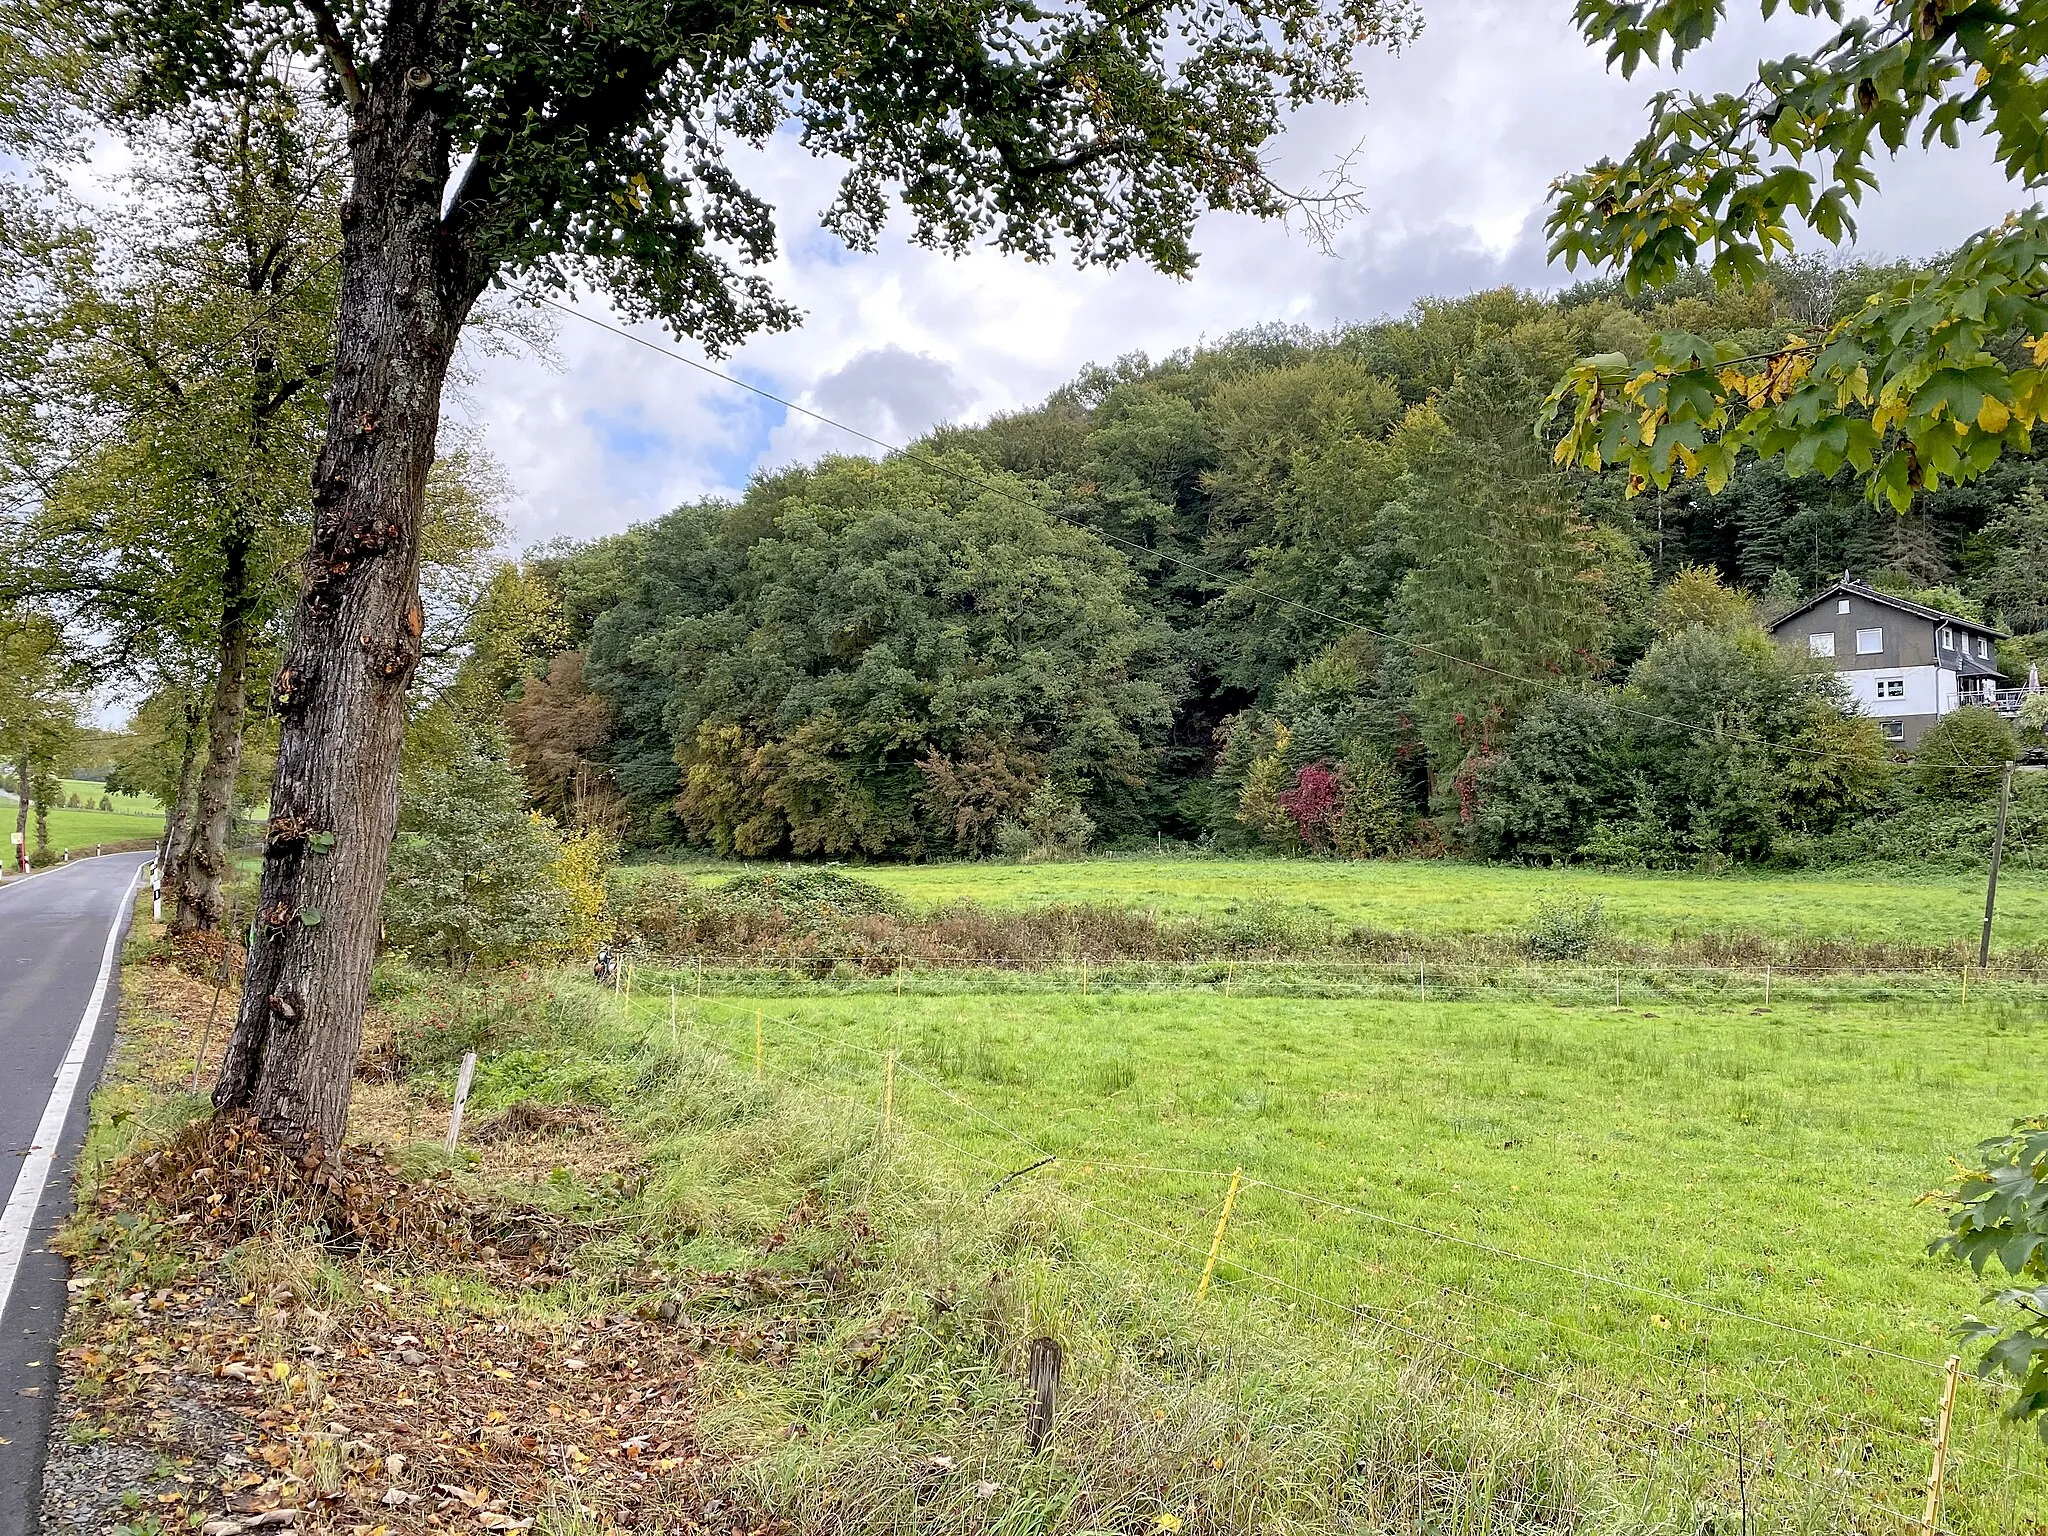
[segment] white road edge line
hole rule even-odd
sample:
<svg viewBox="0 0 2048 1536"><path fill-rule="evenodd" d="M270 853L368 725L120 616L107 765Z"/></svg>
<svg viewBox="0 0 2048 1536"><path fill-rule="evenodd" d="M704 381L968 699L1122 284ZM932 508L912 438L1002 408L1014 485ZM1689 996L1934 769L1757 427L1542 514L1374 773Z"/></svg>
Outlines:
<svg viewBox="0 0 2048 1536"><path fill-rule="evenodd" d="M0 893L16 888L37 879L61 872L69 868L81 867L99 858L119 858L146 850L128 850L126 854L120 853L97 855L83 855L71 861L62 861L33 872L27 876L15 875L0 879Z"/></svg>
<svg viewBox="0 0 2048 1536"><path fill-rule="evenodd" d="M18 1174L10 1200L0 1218L0 1320L4 1318L40 1203L53 1167L57 1148L92 1046L98 1020L107 992L124 920L128 915L141 871L139 867L124 890L110 926L96 982L68 1052L63 1061L30 1150Z"/></svg>

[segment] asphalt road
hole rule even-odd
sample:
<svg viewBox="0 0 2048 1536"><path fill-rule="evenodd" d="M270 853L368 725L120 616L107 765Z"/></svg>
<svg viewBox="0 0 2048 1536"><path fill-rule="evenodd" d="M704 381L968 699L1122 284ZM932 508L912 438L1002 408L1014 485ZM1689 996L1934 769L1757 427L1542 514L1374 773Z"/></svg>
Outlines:
<svg viewBox="0 0 2048 1536"><path fill-rule="evenodd" d="M128 854L76 861L0 887L0 1201L0 1403L0 1536L29 1536L36 1528L42 1464L58 1382L56 1350L65 1304L66 1262L48 1250L48 1240L71 1210L71 1166L84 1134L90 1097L111 1048L118 1000L118 939L129 913L122 896L149 855Z"/></svg>

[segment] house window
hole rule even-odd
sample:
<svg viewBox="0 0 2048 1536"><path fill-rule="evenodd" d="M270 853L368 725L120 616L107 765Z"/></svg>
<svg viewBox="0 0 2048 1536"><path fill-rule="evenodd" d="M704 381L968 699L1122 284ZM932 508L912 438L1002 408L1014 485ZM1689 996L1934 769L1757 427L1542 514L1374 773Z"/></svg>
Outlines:
<svg viewBox="0 0 2048 1536"><path fill-rule="evenodd" d="M1859 655L1881 654L1884 648L1883 633L1882 628L1857 629L1856 636L1856 650Z"/></svg>
<svg viewBox="0 0 2048 1536"><path fill-rule="evenodd" d="M1877 699L1903 699L1905 695L1905 686L1903 678L1882 678L1875 685Z"/></svg>
<svg viewBox="0 0 2048 1536"><path fill-rule="evenodd" d="M1980 658L1988 658L1987 643L1982 636L1976 639L1976 655Z"/></svg>
<svg viewBox="0 0 2048 1536"><path fill-rule="evenodd" d="M1942 649L1947 650L1956 648L1953 632L1944 628L1940 633L1940 644Z"/></svg>
<svg viewBox="0 0 2048 1536"><path fill-rule="evenodd" d="M1814 633L1809 635L1809 654L1814 657L1833 657L1835 653L1835 634L1831 633Z"/></svg>
<svg viewBox="0 0 2048 1536"><path fill-rule="evenodd" d="M1898 719L1880 721L1886 741L1894 743L1903 743L1905 730L1905 721Z"/></svg>
<svg viewBox="0 0 2048 1536"><path fill-rule="evenodd" d="M1849 600L1845 598L1838 601L1836 610L1839 616L1849 614L1851 605Z"/></svg>

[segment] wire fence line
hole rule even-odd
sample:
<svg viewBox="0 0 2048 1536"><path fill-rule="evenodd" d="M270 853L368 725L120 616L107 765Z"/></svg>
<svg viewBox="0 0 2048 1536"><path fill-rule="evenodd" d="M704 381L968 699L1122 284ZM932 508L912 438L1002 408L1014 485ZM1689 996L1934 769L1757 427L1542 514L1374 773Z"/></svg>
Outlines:
<svg viewBox="0 0 2048 1536"><path fill-rule="evenodd" d="M668 1001L673 1044L685 1034L737 1070L833 1101L877 1124L878 1134L903 1132L997 1176L984 1200L1024 1174L1045 1173L1065 1202L1143 1239L1158 1257L1201 1257L1202 1245L1099 1203L1061 1174L1067 1169L1125 1173L1141 1179L1231 1180L1231 1172L1092 1157L1084 1149L1056 1152L904 1058L901 1049L819 1030L780 1010L732 1008L692 996L684 1023L682 993L631 996L622 998L627 1025L645 1008L651 1039L659 1033L661 1002ZM1365 1326L1390 1349L1417 1364L1444 1357L1571 1401L1632 1434L1651 1433L1676 1445L1703 1446L1739 1465L1744 1447L1699 1419L1704 1414L1726 1417L1732 1392L1738 1409L1760 1397L1782 1412L1776 1426L1783 1443L1752 1450L1758 1473L1838 1499L1851 1483L1868 1506L1910 1530L1928 1531L1921 1516L1898 1510L1869 1485L1880 1440L1894 1469L1931 1454L1928 1437L1790 1395L1754 1378L1749 1362L1728 1362L1743 1378L1714 1389L1706 1363L1698 1390L1686 1389L1699 1411L1682 1423L1652 1418L1418 1326L1386 1309L1272 1273L1247 1259L1241 1247L1223 1263L1228 1274L1301 1299ZM1376 1227L1697 1314L1703 1326L1750 1327L1877 1365L1946 1377L1948 1363L1828 1333L1393 1217L1354 1203L1236 1171L1244 1187L1363 1220ZM1996 1420L1968 1413L1942 1446L1962 1497L1962 1472L1973 1471L1968 1498L1978 1506L2000 1494L2015 1508L2019 1487L2048 1518L2048 1474L1955 1444L1963 1435L1995 1433ZM893 1087L898 1076L927 1088L974 1127L1037 1157L1022 1170L911 1121ZM1546 1330L1574 1333L1602 1351L1621 1351L1669 1376L1686 1366L1680 1359L1467 1289L1437 1285L1433 1298L1506 1313ZM821 1067L821 1058L847 1051L884 1065L887 1086L881 1100L864 1096ZM768 1023L813 1042L807 1071L769 1068L762 1044ZM757 1053L750 1063L742 1049L697 1025L753 1023ZM1323 1264L1356 1262L1294 1236L1274 1232L1265 1238L1311 1254ZM1785 1461L1802 1450L1828 1461L1828 1482L1816 1482ZM1821 1431L1823 1441L1797 1434L1802 1425ZM1994 1391L2012 1389L1994 1380L1982 1384Z"/></svg>
<svg viewBox="0 0 2048 1536"><path fill-rule="evenodd" d="M1295 957L1169 959L1055 954L1038 957L950 958L869 953L773 956L705 955L648 963L690 978L692 998L720 988L764 982L800 993L812 989L867 991L930 982L951 986L981 975L1030 979L1033 991L1076 993L1161 993L1207 990L1223 995L1258 996L1266 986L1368 986L1427 1002L1521 996L1623 1005L1707 1000L1762 1003L1835 1000L1810 995L1825 984L1858 990L1863 1001L1890 990L1904 1001L1941 994L1959 1003L2038 1002L2048 999L2048 961L1998 964L1980 972L1968 957L1940 967L1851 960L1833 964L1724 963L1630 959L1572 961L1446 960L1420 953L1377 959Z"/></svg>

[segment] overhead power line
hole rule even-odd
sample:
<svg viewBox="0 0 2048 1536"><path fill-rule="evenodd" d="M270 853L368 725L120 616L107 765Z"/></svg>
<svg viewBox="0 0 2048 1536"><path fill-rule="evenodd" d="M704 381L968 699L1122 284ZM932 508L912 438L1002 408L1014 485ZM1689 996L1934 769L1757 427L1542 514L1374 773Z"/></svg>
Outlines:
<svg viewBox="0 0 2048 1536"><path fill-rule="evenodd" d="M540 293L526 294L535 302L680 363L708 377L750 393L891 454L907 459L957 483L969 485L1025 508L1047 514L1145 558L1161 560L1224 587L1321 620L1340 629L1370 637L1418 656L1425 656L1500 680L1543 690L1557 686L1558 679L1531 677L1487 664L1323 610L1313 604L1235 578L1165 550L1131 540L1074 515L1021 497L991 478L964 473L941 458L911 446L894 443L725 372L689 355ZM1751 733L1730 729L1726 737L1768 750L1824 761L1849 762L1848 754L1837 749L1802 747L1774 742ZM1690 732L1700 730L1700 723L1616 703L1611 707L1630 718ZM1955 771L1991 777L2002 774L2003 766Z"/></svg>

